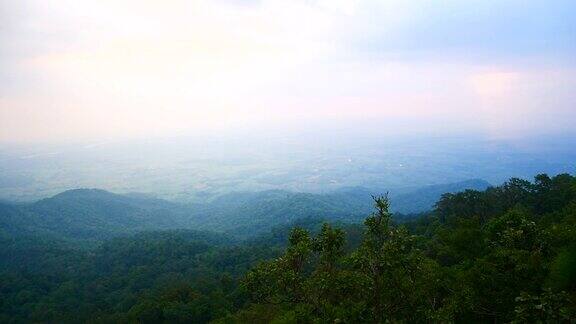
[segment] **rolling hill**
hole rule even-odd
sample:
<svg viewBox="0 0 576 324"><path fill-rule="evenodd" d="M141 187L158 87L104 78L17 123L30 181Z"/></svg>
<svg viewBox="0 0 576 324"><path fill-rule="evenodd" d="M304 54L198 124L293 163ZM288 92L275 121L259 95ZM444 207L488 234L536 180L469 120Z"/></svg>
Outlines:
<svg viewBox="0 0 576 324"><path fill-rule="evenodd" d="M142 195L121 195L97 189L73 189L30 204L0 204L0 237L36 235L41 234L65 239L84 240L99 240L124 234L150 230L183 229L205 230L225 232L231 235L245 238L267 231L275 226L289 224L299 219L311 218L352 222L361 222L372 210L372 196L380 191L359 187L352 187L325 194L298 193L279 190L274 190L250 193L244 192L225 194L207 203L186 205ZM487 182L480 180L471 180L456 183L423 187L399 194L390 193L393 211L405 214L418 213L430 210L443 193L473 189L482 190L489 186Z"/></svg>

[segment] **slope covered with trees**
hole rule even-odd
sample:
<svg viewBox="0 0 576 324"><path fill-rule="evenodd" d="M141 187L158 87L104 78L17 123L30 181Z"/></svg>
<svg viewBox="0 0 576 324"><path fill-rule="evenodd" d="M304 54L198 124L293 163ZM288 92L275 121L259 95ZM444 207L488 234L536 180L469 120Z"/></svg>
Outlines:
<svg viewBox="0 0 576 324"><path fill-rule="evenodd" d="M463 322L561 322L576 318L576 179L564 173L553 178L543 175L537 176L534 183L514 178L501 186L483 192L468 190L460 193L444 195L433 213L407 226L395 226L392 222L387 196L375 198L376 212L365 220L365 233L360 247L347 254L344 249L345 234L327 224L315 237L305 230L297 228L291 232L288 249L281 257L261 264L247 274L244 283L252 298L252 304L229 318L230 322L374 322L397 321L420 322L452 321Z"/></svg>
<svg viewBox="0 0 576 324"><path fill-rule="evenodd" d="M189 227L189 213L181 206L164 200L149 198L141 198L115 194L103 190L93 189L74 189L33 203L12 205L8 204L0 204L0 223L4 231L4 237L36 236L43 235L72 240L85 241L97 241L128 233L135 233L139 231L184 228Z"/></svg>
<svg viewBox="0 0 576 324"><path fill-rule="evenodd" d="M277 190L248 193L230 193L201 204L183 204L141 195L122 195L96 189L74 189L33 203L23 204L0 203L0 238L28 236L50 236L61 239L75 240L81 243L97 243L101 240L147 230L189 229L225 232L229 235L241 238L246 238L265 233L275 226L287 225L301 218L318 218L333 221L360 222L372 209L371 195L375 191L356 187L342 189L326 194L299 193ZM395 211L414 213L429 210L435 201L445 192L455 192L467 189L485 189L489 184L480 180L469 181L404 190L393 196Z"/></svg>
<svg viewBox="0 0 576 324"><path fill-rule="evenodd" d="M551 178L541 174L532 182L513 178L503 185L482 191L470 190L442 195L433 211L411 221L398 223L390 212L390 201L385 197L376 197L375 212L365 219L364 225L333 221L325 224L317 218L299 219L248 240L238 241L229 235L186 230L162 230L115 236L94 247L84 247L50 235L25 235L3 241L0 253L0 323L44 322L71 323L177 323L181 322L250 323L338 322L345 323L398 321L411 322L566 322L575 317L576 285L576 178L565 173Z"/></svg>

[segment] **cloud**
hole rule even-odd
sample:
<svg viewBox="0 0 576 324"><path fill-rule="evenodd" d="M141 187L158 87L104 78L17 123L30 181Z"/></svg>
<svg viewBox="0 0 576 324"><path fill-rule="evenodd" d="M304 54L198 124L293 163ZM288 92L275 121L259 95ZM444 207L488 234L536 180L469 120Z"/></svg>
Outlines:
<svg viewBox="0 0 576 324"><path fill-rule="evenodd" d="M574 81L574 19L570 19L572 3L563 1L529 3L490 1L459 2L453 1L357 1L349 0L241 1L175 0L165 1L105 0L99 1L57 0L27 0L3 4L0 61L0 140L90 138L121 136L146 136L194 130L231 129L245 125L283 124L288 121L333 119L408 118L420 126L428 120L445 120L492 132L514 128L514 119L537 120L544 108L566 115L575 97L566 88L576 85ZM494 119L507 119L494 128ZM507 115L497 114L506 105ZM428 125L442 130L442 124Z"/></svg>
<svg viewBox="0 0 576 324"><path fill-rule="evenodd" d="M567 0L543 1L530 1L510 0L506 1L490 0L474 1L416 1L420 4L411 10L412 15L396 26L394 33L378 28L366 28L369 37L352 40L354 46L363 51L382 56L398 55L421 58L435 56L449 60L488 63L530 59L544 60L552 58L574 61L573 54L576 50L576 21L573 16L576 11L576 2ZM373 15L377 17L380 13L373 10Z"/></svg>
<svg viewBox="0 0 576 324"><path fill-rule="evenodd" d="M470 83L476 93L481 97L485 99L490 99L505 96L509 96L514 89L515 82L517 82L520 76L514 72L491 71L493 72L484 72L475 74L470 77Z"/></svg>

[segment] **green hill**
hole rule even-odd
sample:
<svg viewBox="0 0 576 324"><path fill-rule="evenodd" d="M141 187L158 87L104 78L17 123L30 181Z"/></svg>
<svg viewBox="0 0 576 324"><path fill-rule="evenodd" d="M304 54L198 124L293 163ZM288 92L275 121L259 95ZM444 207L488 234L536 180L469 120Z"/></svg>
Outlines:
<svg viewBox="0 0 576 324"><path fill-rule="evenodd" d="M134 233L145 230L184 229L207 230L225 232L238 237L251 237L268 231L275 226L289 224L298 219L311 218L350 222L359 222L372 210L373 202L371 196L377 191L359 187L341 189L332 193L322 194L300 193L276 190L248 193L232 193L220 196L210 202L202 204L185 205L142 195L120 195L97 189L77 189L67 191L31 204L0 204L0 237L7 237L13 235L47 235L63 239L86 240L96 241L128 233ZM459 191L467 189L485 189L489 184L480 180L471 180L458 183L425 187L391 196L394 202L392 210L404 213L418 213L432 209L434 202L439 199L442 193Z"/></svg>

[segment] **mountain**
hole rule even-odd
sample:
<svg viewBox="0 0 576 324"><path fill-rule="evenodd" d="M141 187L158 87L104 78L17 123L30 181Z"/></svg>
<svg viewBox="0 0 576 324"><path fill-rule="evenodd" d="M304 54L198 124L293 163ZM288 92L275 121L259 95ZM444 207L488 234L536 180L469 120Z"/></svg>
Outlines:
<svg viewBox="0 0 576 324"><path fill-rule="evenodd" d="M232 193L224 195L207 204L195 206L194 213L198 217L202 217L204 221L202 225L202 229L215 229L227 231L242 236L249 236L266 231L275 226L288 224L298 219L309 218L354 221L359 221L365 216L367 211L364 207L371 207L368 194L362 203L351 196L346 199L335 200L335 196L304 193L296 193L278 190L253 193Z"/></svg>
<svg viewBox="0 0 576 324"><path fill-rule="evenodd" d="M9 238L14 235L28 235L37 234L42 231L40 227L37 226L41 220L40 216L28 211L25 209L19 206L6 203L0 203L0 239L5 238Z"/></svg>
<svg viewBox="0 0 576 324"><path fill-rule="evenodd" d="M201 228L229 231L237 235L251 235L268 230L274 226L288 224L298 219L311 218L352 222L360 222L373 211L373 197L387 191L357 187L340 188L333 192L325 194L297 193L280 190L274 190L251 193L242 192L223 195L208 203L196 205L192 212L196 219L202 219ZM465 181L404 190L390 193L392 212L406 214L416 214L431 210L442 194L458 192L469 189L476 190L484 190L490 186L488 182L478 179L474 179Z"/></svg>
<svg viewBox="0 0 576 324"><path fill-rule="evenodd" d="M4 204L0 206L0 222L4 235L48 234L59 237L73 239L101 239L125 233L157 229L171 229L187 227L186 220L186 209L177 204L158 199L142 198L120 195L97 189L76 189L64 192L52 197L31 204L11 205Z"/></svg>
<svg viewBox="0 0 576 324"><path fill-rule="evenodd" d="M225 194L207 203L186 205L137 194L121 195L97 189L80 189L70 190L30 204L12 204L0 203L0 237L42 235L46 235L64 239L85 240L99 240L124 234L148 230L185 229L219 231L234 236L246 238L265 232L278 225L285 225L299 219L323 219L332 221L359 222L372 211L373 205L372 196L386 191L373 190L360 187L351 187L324 194L299 193L280 190L274 190L250 193L242 192ZM393 211L406 214L423 212L431 209L443 193L474 189L482 190L489 186L487 182L480 180L471 180L456 183L423 187L399 194L391 193Z"/></svg>
<svg viewBox="0 0 576 324"><path fill-rule="evenodd" d="M388 192L391 200L391 211L395 213L408 214L416 214L432 210L435 204L444 193L454 193L470 189L482 191L491 186L491 184L481 179L472 179L463 181L451 183L409 188L400 188L388 190L383 190L371 189L360 187L352 187L340 189L324 196L329 200L339 205L359 211L365 215L373 210L373 201L372 196L379 195Z"/></svg>
<svg viewBox="0 0 576 324"><path fill-rule="evenodd" d="M229 234L190 230L158 230L119 235L91 246L37 235L0 241L0 323L162 323L379 322L385 317L400 322L458 322L569 323L575 318L576 270L576 177L563 174L551 178L546 175L538 175L533 182L515 179L483 191L466 191L442 196L433 213L409 220L400 228L390 221L386 211L368 216L363 224L313 219L300 219L247 240L235 240ZM82 190L67 192L31 205L0 205L0 221L3 229L10 232L43 224L41 219L53 217L32 213L33 208L62 208L87 213L75 218L66 213L73 222L104 216L94 210L114 207L116 217L125 220L129 231L133 213L176 208L192 208L142 196L128 197L98 190ZM256 216L241 218L245 225L266 224L276 218L260 211L261 204L275 206L267 210L273 216L295 211L314 202L320 211L355 203L362 204L370 192L362 188L348 188L326 195L299 194L277 191L225 195L212 202L236 217L247 211ZM434 193L435 186L426 190L412 190L416 194ZM482 185L477 180L452 187ZM373 293L377 281L383 293Z"/></svg>
<svg viewBox="0 0 576 324"><path fill-rule="evenodd" d="M392 205L391 207L392 211L404 214L412 214L425 212L433 209L434 205L444 193L454 193L470 189L481 191L485 190L492 185L491 184L481 179L473 179L469 180L447 184L433 185L419 188L409 192L397 195L391 195Z"/></svg>

